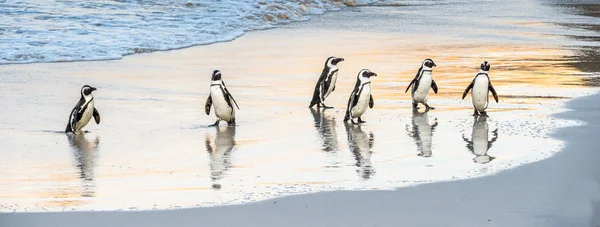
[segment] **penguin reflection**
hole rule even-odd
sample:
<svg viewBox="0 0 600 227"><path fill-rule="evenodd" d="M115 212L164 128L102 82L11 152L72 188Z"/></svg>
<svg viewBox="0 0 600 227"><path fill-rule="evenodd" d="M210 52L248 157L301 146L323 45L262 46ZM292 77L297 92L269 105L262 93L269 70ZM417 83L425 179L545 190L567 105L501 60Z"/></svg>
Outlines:
<svg viewBox="0 0 600 227"><path fill-rule="evenodd" d="M94 172L95 164L97 156L97 150L99 143L99 137L95 137L94 141L91 141L86 138L84 133L80 134L67 134L68 139L70 145L73 150L73 154L75 158L76 164L79 171L79 176L82 181L84 189L81 197L94 197Z"/></svg>
<svg viewBox="0 0 600 227"><path fill-rule="evenodd" d="M215 189L220 189L221 185L215 182L220 180L223 176L224 172L228 170L231 166L230 157L229 158L231 151L236 147L235 136L236 127L227 127L223 128L218 126L216 128L216 137L214 141L214 148L211 144L209 136L207 134L205 143L207 151L210 155L210 164L211 178L213 181L212 187Z"/></svg>
<svg viewBox="0 0 600 227"><path fill-rule="evenodd" d="M339 150L338 146L337 135L335 127L335 117L331 115L327 116L325 113L325 109L311 109L310 110L313 116L315 124L315 127L319 133L320 136L323 140L323 151L329 152Z"/></svg>
<svg viewBox="0 0 600 227"><path fill-rule="evenodd" d="M489 134L489 130L486 116L474 117L474 122L472 132L471 140L470 142L463 133L463 139L467 144L467 148L476 156L473 160L477 163L484 164L490 162L496 158L487 155L487 151L491 148L493 143L497 140L498 136L498 129L496 129L492 132L493 138L488 141Z"/></svg>
<svg viewBox="0 0 600 227"><path fill-rule="evenodd" d="M373 133L366 134L362 129L360 125L351 124L345 123L345 128L347 133L348 139L348 145L356 160L356 166L360 168L357 171L363 179L369 179L375 172L372 167L370 159L372 153L371 149L374 143L374 137Z"/></svg>
<svg viewBox="0 0 600 227"><path fill-rule="evenodd" d="M433 124L430 124L427 112L430 110L426 108L425 112L421 113L416 109L413 109L412 120L412 130L409 130L409 127L407 125L407 131L412 138L414 139L419 151L419 156L424 157L432 157L432 151L431 147L432 143L432 137L435 127L439 124L435 118Z"/></svg>

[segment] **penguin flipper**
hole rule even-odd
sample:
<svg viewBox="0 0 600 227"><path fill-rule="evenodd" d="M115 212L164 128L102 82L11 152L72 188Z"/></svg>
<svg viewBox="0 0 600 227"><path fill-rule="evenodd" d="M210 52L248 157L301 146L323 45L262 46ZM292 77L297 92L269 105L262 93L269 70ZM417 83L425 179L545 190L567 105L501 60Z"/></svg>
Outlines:
<svg viewBox="0 0 600 227"><path fill-rule="evenodd" d="M405 92L406 93L409 89L416 81L417 78L415 77L409 84L406 89Z"/></svg>
<svg viewBox="0 0 600 227"><path fill-rule="evenodd" d="M374 104L374 100L372 95L370 95L369 106L371 109L373 108Z"/></svg>
<svg viewBox="0 0 600 227"><path fill-rule="evenodd" d="M212 105L212 99L210 95L209 95L206 102L205 107L205 112L208 116L210 114L210 110Z"/></svg>
<svg viewBox="0 0 600 227"><path fill-rule="evenodd" d="M473 80L468 86L463 93L462 98L463 99L465 98L469 91L473 88L475 80L474 78Z"/></svg>
<svg viewBox="0 0 600 227"><path fill-rule="evenodd" d="M95 107L93 110L93 115L94 119L97 124L100 124L100 120L101 120L99 113Z"/></svg>
<svg viewBox="0 0 600 227"><path fill-rule="evenodd" d="M498 96L494 88L491 83L491 81L489 81L488 84L488 90L491 91L492 94L496 102L498 103L499 99L498 100Z"/></svg>
<svg viewBox="0 0 600 227"><path fill-rule="evenodd" d="M432 82L431 86L435 94L439 93L438 92L438 88L436 83L433 79Z"/></svg>

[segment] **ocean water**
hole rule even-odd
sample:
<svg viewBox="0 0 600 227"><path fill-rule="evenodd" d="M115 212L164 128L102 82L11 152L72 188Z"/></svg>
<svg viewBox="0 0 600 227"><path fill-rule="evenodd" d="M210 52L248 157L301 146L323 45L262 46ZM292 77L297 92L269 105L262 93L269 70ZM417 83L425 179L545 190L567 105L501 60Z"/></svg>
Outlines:
<svg viewBox="0 0 600 227"><path fill-rule="evenodd" d="M73 61L119 59L129 54L175 49L198 45L232 40L251 30L272 28L285 23L308 20L310 14L319 14L349 6L362 5L374 2L374 0L311 0L307 1L295 0L290 1L270 0L104 0L80 1L54 0L0 0L0 64Z"/></svg>

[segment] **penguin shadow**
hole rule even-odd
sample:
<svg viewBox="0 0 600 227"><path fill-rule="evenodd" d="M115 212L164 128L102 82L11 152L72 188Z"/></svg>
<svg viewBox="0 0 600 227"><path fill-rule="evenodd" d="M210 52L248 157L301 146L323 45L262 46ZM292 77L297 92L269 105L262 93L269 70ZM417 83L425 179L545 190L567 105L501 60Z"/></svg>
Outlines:
<svg viewBox="0 0 600 227"><path fill-rule="evenodd" d="M422 157L427 158L432 156L432 137L436 127L438 126L437 118L433 119L433 123L430 123L428 115L429 109L425 109L425 112L419 112L417 108L413 108L412 113L412 127L408 125L406 126L406 130L409 136L413 138L418 149L419 153L418 155Z"/></svg>
<svg viewBox="0 0 600 227"><path fill-rule="evenodd" d="M209 165L211 174L212 186L213 189L217 190L221 188L221 184L217 183L223 178L226 171L231 168L232 164L230 158L231 153L236 147L235 135L236 127L230 127L216 126L216 135L213 141L211 141L210 137L207 133L206 137L205 142L206 149L210 156L210 161Z"/></svg>
<svg viewBox="0 0 600 227"><path fill-rule="evenodd" d="M344 122L348 138L348 145L350 150L354 156L356 161L357 172L359 176L366 180L370 179L375 173L370 159L372 154L371 149L374 143L374 135L372 132L366 133L361 129L361 125L353 124L346 122Z"/></svg>
<svg viewBox="0 0 600 227"><path fill-rule="evenodd" d="M337 141L336 125L335 116L331 115L328 115L325 113L326 109L318 109L320 108L314 109L310 108L314 121L315 128L319 134L319 136L323 141L322 150L326 152L330 152L334 151L339 150L338 139Z"/></svg>
<svg viewBox="0 0 600 227"><path fill-rule="evenodd" d="M489 140L489 129L486 116L475 116L472 131L471 140L462 135L463 139L466 143L467 148L476 156L472 159L475 163L484 164L488 163L494 160L496 158L491 156L487 155L488 150L492 147L493 143L498 139L498 129L492 130L492 138L493 139Z"/></svg>
<svg viewBox="0 0 600 227"><path fill-rule="evenodd" d="M95 193L95 184L94 180L95 176L94 171L98 154L97 150L99 146L100 140L97 135L93 140L89 140L84 133L76 134L68 133L67 136L75 160L75 164L79 173L79 177L81 180L83 187L82 197L94 197Z"/></svg>

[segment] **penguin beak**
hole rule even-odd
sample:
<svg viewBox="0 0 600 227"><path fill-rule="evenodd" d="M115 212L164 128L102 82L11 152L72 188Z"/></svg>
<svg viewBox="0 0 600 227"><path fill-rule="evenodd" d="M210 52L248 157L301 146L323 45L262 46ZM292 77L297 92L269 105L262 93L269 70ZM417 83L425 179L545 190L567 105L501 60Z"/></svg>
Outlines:
<svg viewBox="0 0 600 227"><path fill-rule="evenodd" d="M438 66L434 63L433 62L433 67L437 67Z"/></svg>
<svg viewBox="0 0 600 227"><path fill-rule="evenodd" d="M90 90L93 91L98 90L94 87L90 87Z"/></svg>
<svg viewBox="0 0 600 227"><path fill-rule="evenodd" d="M375 77L378 75L376 73L372 72L371 73L369 76L370 77Z"/></svg>
<svg viewBox="0 0 600 227"><path fill-rule="evenodd" d="M335 64L340 63L338 62L344 61L344 58L336 58L334 61Z"/></svg>

